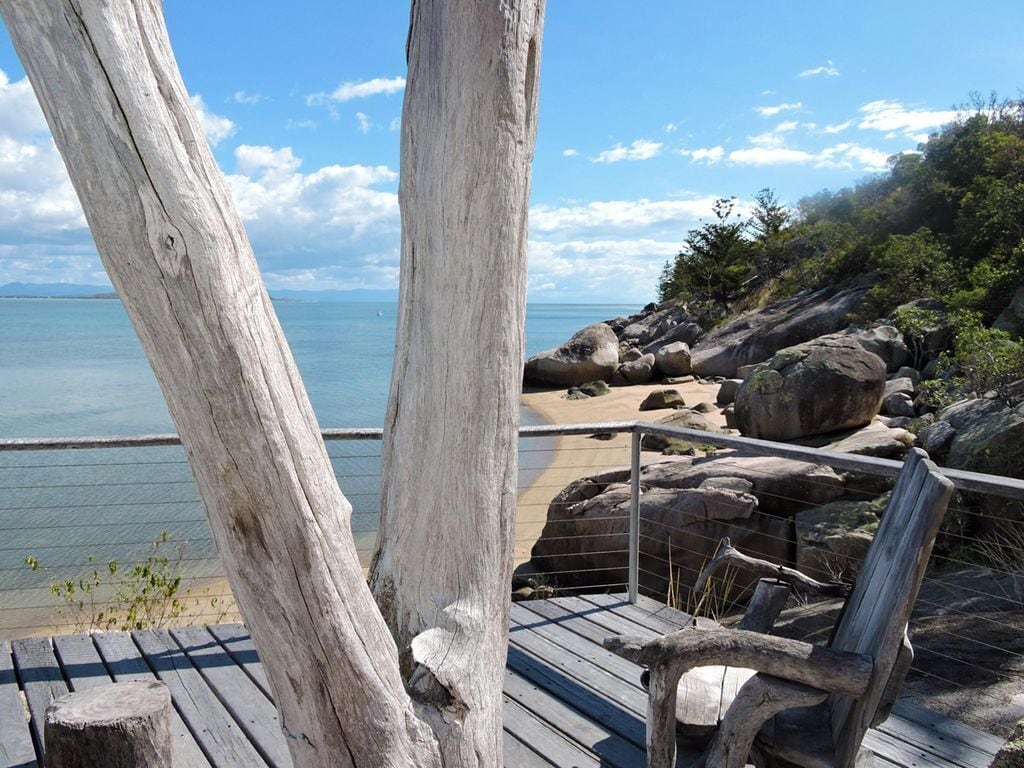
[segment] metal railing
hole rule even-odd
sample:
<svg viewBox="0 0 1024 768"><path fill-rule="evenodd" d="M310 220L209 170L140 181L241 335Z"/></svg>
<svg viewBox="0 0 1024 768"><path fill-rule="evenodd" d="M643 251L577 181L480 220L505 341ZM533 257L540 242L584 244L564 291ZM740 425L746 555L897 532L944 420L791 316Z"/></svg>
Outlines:
<svg viewBox="0 0 1024 768"><path fill-rule="evenodd" d="M902 462L635 421L524 427L520 432L520 513L515 540L518 564L536 564L534 596L568 595L595 590L626 592L631 603L644 596L671 603L672 569L693 576L718 540L695 532L669 514L640 513L652 509L646 472L660 459L644 449L644 437L655 436L716 447L719 465L753 456L790 459L854 474L846 489L867 500L885 492L885 481L898 475ZM0 440L0 638L59 630L50 613L59 602L50 589L116 557L127 567L146 558L159 531L172 531L168 546L183 545L183 561L195 583L216 590L190 619L211 622L222 616L223 604L210 611L209 598L229 599L200 503L177 437L171 434L134 437L62 438ZM972 536L950 525L944 533L948 546L932 555L935 567L918 602L923 616L915 619L921 632L956 633L929 618L940 614L974 622L981 629L974 641L980 651L997 650L1024 664L1024 654L993 638L1014 628L999 612L969 613L954 606L971 600L1018 607L1024 627L1024 514L988 510L983 516L1020 532L1019 560L1000 566L997 557L985 565L986 579L956 584L957 601L946 600L947 572L980 566ZM376 528L379 498L381 429L335 429L322 432L335 473L354 509L353 525L361 558L368 564ZM981 514L964 500L972 495L1004 500L1011 508L1024 500L1024 480L942 468L961 493L950 506L950 517L976 522ZM785 497L761 490L763 504L754 517L723 523L724 529L741 533L745 526L765 524L765 536L780 550L792 551L793 510L816 506L810 498ZM1024 687L1018 674L972 658L960 660L940 643L920 654L918 665L939 682L954 662L980 674L999 675ZM622 501L600 517L575 516L576 505L616 487ZM92 597L92 611L117 607L115 589ZM536 554L542 541L560 543L562 554L547 563ZM22 560L26 555L38 558L44 569L34 574ZM840 569L851 575L856 569L853 555L836 555L851 561ZM562 493L572 485L585 491L565 500ZM578 439L598 435L615 437L608 443ZM813 490L818 480L807 478L805 488ZM690 607L676 595L676 607Z"/></svg>

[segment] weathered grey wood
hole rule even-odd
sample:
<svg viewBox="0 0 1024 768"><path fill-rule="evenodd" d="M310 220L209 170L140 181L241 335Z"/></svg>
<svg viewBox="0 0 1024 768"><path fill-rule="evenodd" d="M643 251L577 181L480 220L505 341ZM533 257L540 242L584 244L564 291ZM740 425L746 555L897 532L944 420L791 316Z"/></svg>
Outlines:
<svg viewBox="0 0 1024 768"><path fill-rule="evenodd" d="M186 627L170 630L170 634L239 726L267 763L274 768L291 768L292 763L273 703L235 662L207 630L201 627Z"/></svg>
<svg viewBox="0 0 1024 768"><path fill-rule="evenodd" d="M517 492L517 434L524 348L527 224L531 164L534 148L544 0L483 1L417 0L413 4L407 51L408 69L402 118L400 201L402 228L399 310L394 361L382 449L382 487L378 547L371 573L373 591L397 642L408 689L436 734L444 762L454 766L496 765L500 755L501 697Z"/></svg>
<svg viewBox="0 0 1024 768"><path fill-rule="evenodd" d="M677 688L680 678L691 668L708 665L744 667L766 672L827 691L841 691L855 697L866 688L871 678L872 662L870 657L837 651L796 641L739 630L703 629L693 627L649 641L619 636L608 638L604 646L650 668L650 687L648 707L648 765L652 768L665 768L675 763L675 735Z"/></svg>
<svg viewBox="0 0 1024 768"><path fill-rule="evenodd" d="M28 715L20 692L15 674L10 645L7 641L0 640L0 768L37 768L36 754L29 726Z"/></svg>
<svg viewBox="0 0 1024 768"><path fill-rule="evenodd" d="M760 578L756 586L754 592L749 600L743 617L738 625L738 629L764 633L770 633L779 615L783 609L791 593L791 589L788 584L776 579Z"/></svg>
<svg viewBox="0 0 1024 768"><path fill-rule="evenodd" d="M591 720L556 698L546 695L535 685L514 673L506 671L503 689L505 696L570 741L577 744L598 757L602 766L629 768L641 764L644 759L643 751L636 745L631 743L601 724Z"/></svg>
<svg viewBox="0 0 1024 768"><path fill-rule="evenodd" d="M228 186L210 151L175 62L159 4L148 0L0 0L0 9L80 199L98 251L147 354L185 448L232 591L260 648L297 766L440 765L438 745L407 694L393 638L367 588L351 531L351 506L339 489L310 403L271 304ZM494 50L475 32L453 37ZM500 723L493 723L490 755L497 753ZM502 615L485 613L485 621L501 623ZM432 50L430 36L418 50Z"/></svg>
<svg viewBox="0 0 1024 768"><path fill-rule="evenodd" d="M725 537L720 542L717 552L699 573L694 588L694 592L703 592L707 587L707 582L720 570L725 567L734 567L742 569L762 577L786 582L798 593L805 596L818 595L824 596L845 597L850 590L846 584L820 582L795 569L744 554L732 546L729 538Z"/></svg>
<svg viewBox="0 0 1024 768"><path fill-rule="evenodd" d="M503 732L503 763L508 768L551 768L553 764L534 751L506 728Z"/></svg>
<svg viewBox="0 0 1024 768"><path fill-rule="evenodd" d="M157 679L129 635L124 632L100 632L92 635L92 639L104 663L115 681L153 681ZM172 722L171 727L175 745L175 768L211 768L210 763L176 708L172 713Z"/></svg>
<svg viewBox="0 0 1024 768"><path fill-rule="evenodd" d="M579 595L580 600L589 603L600 610L599 616L602 620L610 615L620 617L645 630L653 630L663 633L671 632L677 629L674 623L636 608L626 601L605 595Z"/></svg>
<svg viewBox="0 0 1024 768"><path fill-rule="evenodd" d="M47 709L45 720L46 766L52 768L172 768L171 698L165 685L155 682L112 683L65 695L53 701Z"/></svg>
<svg viewBox="0 0 1024 768"><path fill-rule="evenodd" d="M585 751L575 744L553 731L547 723L538 719L513 701L503 699L503 713L506 727L529 743L536 743L547 759L559 766L579 766L579 768L601 768L602 762L593 753Z"/></svg>
<svg viewBox="0 0 1024 768"><path fill-rule="evenodd" d="M898 700L892 709L893 716L888 723L882 725L880 730L887 731L890 727L897 728L899 723L905 723L912 727L912 732L922 735L925 741L940 740L963 743L975 749L992 755L1003 745L1003 739L936 713L905 700ZM920 732L918 726L929 730Z"/></svg>
<svg viewBox="0 0 1024 768"><path fill-rule="evenodd" d="M644 712L629 705L611 701L607 690L596 689L586 682L579 680L549 666L543 661L515 646L510 646L508 656L508 669L542 689L546 694L564 702L587 715L621 737L640 747L645 745Z"/></svg>
<svg viewBox="0 0 1024 768"><path fill-rule="evenodd" d="M166 630L145 630L132 633L132 637L145 659L157 676L169 689L179 712L212 764L217 768L224 766L250 766L266 768L267 764Z"/></svg>
<svg viewBox="0 0 1024 768"><path fill-rule="evenodd" d="M828 695L825 691L767 675L757 674L745 683L723 716L703 758L703 763L710 768L743 768L746 764L754 740L763 724L778 712L800 706L809 706L823 702Z"/></svg>
<svg viewBox="0 0 1024 768"><path fill-rule="evenodd" d="M938 763L945 764L955 764L965 766L987 766L993 752L998 750L1001 740L956 722L928 713L938 723L962 726L963 730L955 734L936 731L930 726L896 715L892 716L876 730L871 730L865 735L864 745L876 752L884 751L883 744L896 742L904 744L906 748L934 755Z"/></svg>
<svg viewBox="0 0 1024 768"><path fill-rule="evenodd" d="M44 751L43 731L46 709L53 700L69 692L48 638L28 638L12 641L11 645L14 664L23 689L31 717L30 725L38 754L42 755Z"/></svg>
<svg viewBox="0 0 1024 768"><path fill-rule="evenodd" d="M838 650L870 654L875 662L875 670L867 690L855 699L835 696L829 699L832 730L836 743L836 764L842 766L852 763L865 733L871 725L880 701L892 684L890 678L899 658L906 627L953 487L951 482L937 473L924 452L916 448L908 459L908 470L913 472L905 492L898 486L885 513L851 595L850 605L844 612L830 646Z"/></svg>
<svg viewBox="0 0 1024 768"><path fill-rule="evenodd" d="M256 649L248 632L242 624L234 623L230 624L210 625L208 629L227 651L234 660L251 678L267 697L272 699L272 694L266 674L260 661Z"/></svg>
<svg viewBox="0 0 1024 768"><path fill-rule="evenodd" d="M640 664L670 668L679 672L676 678L689 668L705 665L719 664L749 667L797 682L826 690L857 696L865 690L872 676L873 660L867 655L814 645L800 641L738 630L706 629L696 627L660 637L650 641L619 636L605 639L604 647Z"/></svg>
<svg viewBox="0 0 1024 768"><path fill-rule="evenodd" d="M510 616L510 638L529 632L552 642L568 652L581 658L585 658L595 663L604 670L618 677L624 682L635 687L638 683L637 669L636 665L600 647L594 648L591 644L582 642L577 636L563 628L544 622L537 622L534 615L524 609L517 604L513 604Z"/></svg>
<svg viewBox="0 0 1024 768"><path fill-rule="evenodd" d="M53 642L55 653L71 691L76 692L111 684L113 680L106 668L90 636L78 634L72 635L54 635Z"/></svg>

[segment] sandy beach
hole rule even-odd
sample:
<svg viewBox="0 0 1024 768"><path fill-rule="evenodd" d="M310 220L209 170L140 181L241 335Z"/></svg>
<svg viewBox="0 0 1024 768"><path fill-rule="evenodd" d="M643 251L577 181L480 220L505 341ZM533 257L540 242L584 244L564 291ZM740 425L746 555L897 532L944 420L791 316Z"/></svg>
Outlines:
<svg viewBox="0 0 1024 768"><path fill-rule="evenodd" d="M516 524L515 564L529 560L531 549L543 528L549 503L560 490L573 481L599 469L629 465L630 436L622 433L611 440L597 440L588 436L564 436L557 439L549 466L519 493ZM613 387L607 395L581 400L564 399L565 390L525 392L521 402L550 424L572 424L635 420L641 418L652 422L660 419L670 411L639 412L639 406L650 392L668 388L677 389L688 406L704 401L714 402L718 389L718 384L705 384L694 381L686 384L654 384ZM521 465L530 466L527 444L520 459ZM720 412L708 414L710 420L720 423Z"/></svg>

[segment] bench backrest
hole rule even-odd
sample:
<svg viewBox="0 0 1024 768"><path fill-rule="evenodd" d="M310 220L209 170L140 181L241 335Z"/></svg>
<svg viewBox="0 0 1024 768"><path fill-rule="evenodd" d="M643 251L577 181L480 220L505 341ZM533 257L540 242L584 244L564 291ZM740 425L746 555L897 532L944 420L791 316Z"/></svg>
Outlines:
<svg viewBox="0 0 1024 768"><path fill-rule="evenodd" d="M953 484L939 473L924 451L915 448L908 456L873 541L865 558L830 645L834 648L869 655L875 659L872 678L866 693L857 698L833 694L828 701L837 765L850 765L871 722L890 677L902 644L905 630L925 572L934 541L953 490Z"/></svg>

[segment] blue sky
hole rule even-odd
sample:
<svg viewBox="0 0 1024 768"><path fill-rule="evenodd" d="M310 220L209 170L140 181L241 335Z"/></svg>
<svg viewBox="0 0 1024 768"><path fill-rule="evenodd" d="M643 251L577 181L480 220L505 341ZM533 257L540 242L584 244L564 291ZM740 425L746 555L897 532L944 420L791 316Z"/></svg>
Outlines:
<svg viewBox="0 0 1024 768"><path fill-rule="evenodd" d="M912 150L975 91L1017 98L1024 83L1024 4L1018 0L905 2L645 2L549 0L543 45L538 136L534 168L530 236L530 300L641 303L653 299L658 272L719 195L748 200L760 187L771 186L790 204L823 188L839 188L884 170L887 156ZM408 3L385 0L376 3L165 0L165 12L179 67L233 191L270 289L394 288L398 271L397 169ZM0 45L0 281L107 283L83 218L6 33Z"/></svg>

